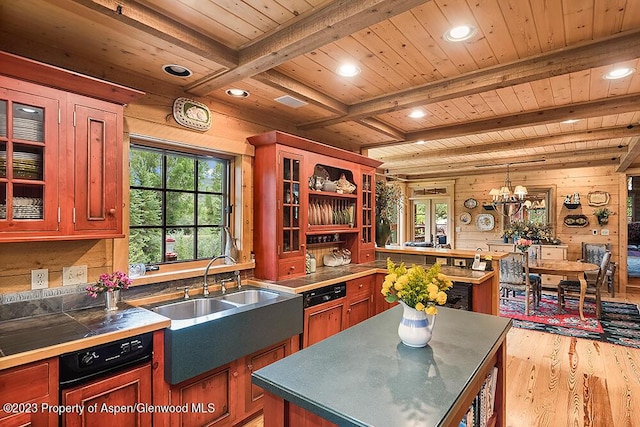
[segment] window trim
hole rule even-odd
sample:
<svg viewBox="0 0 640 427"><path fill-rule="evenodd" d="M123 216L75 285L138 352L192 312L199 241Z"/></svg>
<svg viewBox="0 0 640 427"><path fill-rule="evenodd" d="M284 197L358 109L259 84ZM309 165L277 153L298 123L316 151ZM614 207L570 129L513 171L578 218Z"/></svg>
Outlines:
<svg viewBox="0 0 640 427"><path fill-rule="evenodd" d="M196 147L178 142L162 141L135 136L131 136L128 144L127 163L133 148L147 149L160 151L163 156L175 154L180 155L193 156L197 161L197 157L211 157L221 160L227 161L227 174L224 187L226 188L226 206L228 211L224 214L223 223L220 227L228 226L234 236L236 212L235 193L236 172L235 157L215 151ZM198 258L184 261L163 261L151 264L160 266L163 273L178 272L204 268L210 258ZM132 225L127 211L127 249L129 248ZM162 224L151 228L165 230L172 227L166 225L164 212L162 218ZM130 178L131 172L127 167L127 189L130 196L131 192ZM171 190L166 188L166 180L160 190L164 193ZM194 227L197 231L198 227L196 223L192 226L174 226L178 228ZM162 174L166 179L166 164L164 161ZM165 247L165 242L162 242L162 250L166 252ZM192 273L184 277L194 277ZM166 200L163 193L163 206ZM194 192L196 197L200 193ZM154 275L160 276L161 272ZM222 247L224 247L224 241L222 241ZM134 229L144 227L133 227ZM179 266L170 268L168 266ZM204 264L201 268L200 264ZM175 279L179 277L171 277Z"/></svg>

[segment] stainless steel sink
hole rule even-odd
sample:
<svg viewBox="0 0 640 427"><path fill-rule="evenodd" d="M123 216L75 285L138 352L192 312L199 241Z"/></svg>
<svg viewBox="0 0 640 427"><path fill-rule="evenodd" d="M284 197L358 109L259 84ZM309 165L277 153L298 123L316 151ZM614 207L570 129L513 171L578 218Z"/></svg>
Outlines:
<svg viewBox="0 0 640 427"><path fill-rule="evenodd" d="M303 307L301 295L246 286L241 289L233 289L224 294L218 291L207 297L195 296L186 300L161 301L144 307L171 319L171 325L164 331L165 371L165 379L171 384L176 384L301 333L303 324Z"/></svg>
<svg viewBox="0 0 640 427"><path fill-rule="evenodd" d="M195 299L186 300L170 304L159 306L152 309L154 311L173 320L193 319L199 317L232 309L237 308L238 304L211 298L199 298Z"/></svg>
<svg viewBox="0 0 640 427"><path fill-rule="evenodd" d="M280 296L276 293L262 290L255 290L245 290L236 292L222 296L221 299L225 301L229 301L233 303L244 305L257 303L274 299Z"/></svg>

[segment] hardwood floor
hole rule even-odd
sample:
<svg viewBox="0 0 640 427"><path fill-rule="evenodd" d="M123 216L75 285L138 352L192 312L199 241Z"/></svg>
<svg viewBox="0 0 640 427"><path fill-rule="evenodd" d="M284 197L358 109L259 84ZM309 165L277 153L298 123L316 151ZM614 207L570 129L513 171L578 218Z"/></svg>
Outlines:
<svg viewBox="0 0 640 427"><path fill-rule="evenodd" d="M512 328L507 338L507 426L513 427L530 426L580 426L627 427L640 426L640 349L636 349L584 339L579 339L541 332ZM640 295L629 294L606 299L639 304Z"/></svg>
<svg viewBox="0 0 640 427"><path fill-rule="evenodd" d="M590 427L640 427L640 356L640 350L616 345L534 331L512 328L507 336L507 427L557 427L561 426ZM640 294L628 294L604 299L640 304ZM262 416L251 420L245 427L263 427Z"/></svg>

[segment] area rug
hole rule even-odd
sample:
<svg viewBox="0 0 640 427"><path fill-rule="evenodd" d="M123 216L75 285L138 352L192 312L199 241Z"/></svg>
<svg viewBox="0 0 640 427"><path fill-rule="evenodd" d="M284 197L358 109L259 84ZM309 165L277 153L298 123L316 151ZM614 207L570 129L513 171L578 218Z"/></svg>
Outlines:
<svg viewBox="0 0 640 427"><path fill-rule="evenodd" d="M633 304L603 301L602 305L603 313L600 322L595 316L595 304L585 300L584 310L585 322L580 319L578 311L578 298L565 298L565 311L561 315L557 315L557 299L556 295L543 294L542 300L539 306L531 311L529 316L524 316L524 297L520 296L523 301L501 301L500 308L500 316L513 318L513 326L518 328L542 331L561 335L607 342L630 347L640 348L640 312L637 305Z"/></svg>

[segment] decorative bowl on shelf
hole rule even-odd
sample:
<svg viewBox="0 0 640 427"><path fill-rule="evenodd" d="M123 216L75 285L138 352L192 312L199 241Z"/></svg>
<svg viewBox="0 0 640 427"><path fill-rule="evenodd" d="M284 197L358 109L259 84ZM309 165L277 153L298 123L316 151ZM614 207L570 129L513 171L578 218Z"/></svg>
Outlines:
<svg viewBox="0 0 640 427"><path fill-rule="evenodd" d="M564 203L564 206L568 209L572 210L576 209L582 205L579 203Z"/></svg>

